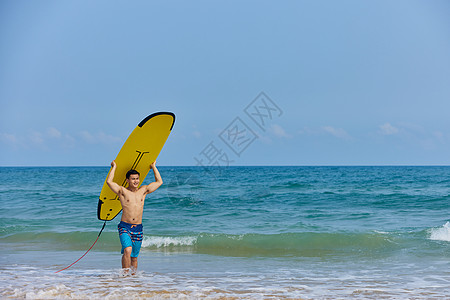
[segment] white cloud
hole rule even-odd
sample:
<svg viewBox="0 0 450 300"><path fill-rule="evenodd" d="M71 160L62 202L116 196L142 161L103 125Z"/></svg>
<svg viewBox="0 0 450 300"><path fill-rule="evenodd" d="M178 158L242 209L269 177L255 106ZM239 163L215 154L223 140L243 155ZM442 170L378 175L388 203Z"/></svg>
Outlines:
<svg viewBox="0 0 450 300"><path fill-rule="evenodd" d="M330 135L336 138L344 140L352 140L353 138L347 131L341 128L337 128L330 126L321 126L323 127L312 128L308 127L304 127L300 130L297 133L301 135L315 136L320 137L318 136L322 136L325 134Z"/></svg>
<svg viewBox="0 0 450 300"><path fill-rule="evenodd" d="M198 139L199 137L200 139L202 135L201 134L199 131L195 130L192 134L194 135L194 137Z"/></svg>
<svg viewBox="0 0 450 300"><path fill-rule="evenodd" d="M93 135L87 131L81 131L79 134L82 139L86 142L90 143L94 143L95 141L95 139Z"/></svg>
<svg viewBox="0 0 450 300"><path fill-rule="evenodd" d="M73 149L83 143L94 144L108 145L121 143L122 139L116 136L110 135L103 132L100 132L93 134L88 131L82 131L75 135L62 132L54 127L50 127L45 130L34 130L27 133L23 133L22 135L14 133L4 133L0 132L0 148L9 148L15 151L18 150L23 150L28 151L31 149L36 149L47 152L50 151L55 151L55 149Z"/></svg>
<svg viewBox="0 0 450 300"><path fill-rule="evenodd" d="M384 124L379 126L381 134L386 135L393 135L399 133L400 130L396 127L392 126L390 123L386 123Z"/></svg>
<svg viewBox="0 0 450 300"><path fill-rule="evenodd" d="M13 145L17 145L18 141L18 138L13 134L4 133L0 133L0 141L7 144Z"/></svg>
<svg viewBox="0 0 450 300"><path fill-rule="evenodd" d="M276 124L275 124L271 126L270 131L273 134L277 137L280 138L289 138L290 136L291 135L287 134L285 130L280 125Z"/></svg>
<svg viewBox="0 0 450 300"><path fill-rule="evenodd" d="M304 127L297 132L297 133L301 135L315 135L319 134L319 131L311 128L309 127Z"/></svg>
<svg viewBox="0 0 450 300"><path fill-rule="evenodd" d="M351 137L344 129L340 128L335 128L331 126L326 126L322 127L322 130L329 134L330 134L337 138L341 139L350 140L351 138Z"/></svg>
<svg viewBox="0 0 450 300"><path fill-rule="evenodd" d="M97 135L98 138L101 143L108 144L113 143L117 143L121 141L121 138L119 137L107 134L106 134L103 132L99 132Z"/></svg>
<svg viewBox="0 0 450 300"><path fill-rule="evenodd" d="M44 139L43 134L37 131L33 131L30 135L29 137L31 142L38 145L44 145Z"/></svg>
<svg viewBox="0 0 450 300"><path fill-rule="evenodd" d="M82 139L86 142L96 144L98 143L105 144L117 143L121 141L121 138L112 135L106 134L102 131L95 134L93 134L87 131L81 131L79 134Z"/></svg>
<svg viewBox="0 0 450 300"><path fill-rule="evenodd" d="M62 135L60 131L53 127L51 127L47 129L47 135L48 137L57 139L61 138Z"/></svg>

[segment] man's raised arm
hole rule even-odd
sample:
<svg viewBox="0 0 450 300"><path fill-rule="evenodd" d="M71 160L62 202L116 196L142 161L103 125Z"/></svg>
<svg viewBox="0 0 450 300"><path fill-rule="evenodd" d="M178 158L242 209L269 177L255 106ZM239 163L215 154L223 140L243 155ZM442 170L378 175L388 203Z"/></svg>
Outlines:
<svg viewBox="0 0 450 300"><path fill-rule="evenodd" d="M117 165L116 165L115 161L112 161L111 163L111 167L112 167L106 181L107 184L114 193L119 194L120 191L122 187L113 181Z"/></svg>
<svg viewBox="0 0 450 300"><path fill-rule="evenodd" d="M146 191L148 194L153 192L160 187L163 183L162 178L157 168L156 167L156 162L153 162L150 166L152 169L154 173L155 178L155 182L150 183L147 187L147 189Z"/></svg>

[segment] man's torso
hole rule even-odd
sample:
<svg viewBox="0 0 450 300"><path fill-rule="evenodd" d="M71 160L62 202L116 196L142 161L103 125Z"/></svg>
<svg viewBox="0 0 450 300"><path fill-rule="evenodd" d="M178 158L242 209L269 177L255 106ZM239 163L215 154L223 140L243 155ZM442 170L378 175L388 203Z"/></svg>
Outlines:
<svg viewBox="0 0 450 300"><path fill-rule="evenodd" d="M145 189L141 187L141 188L134 192L124 188L119 195L119 199L121 202L123 211L121 221L132 224L142 224L142 218L143 210L146 194Z"/></svg>

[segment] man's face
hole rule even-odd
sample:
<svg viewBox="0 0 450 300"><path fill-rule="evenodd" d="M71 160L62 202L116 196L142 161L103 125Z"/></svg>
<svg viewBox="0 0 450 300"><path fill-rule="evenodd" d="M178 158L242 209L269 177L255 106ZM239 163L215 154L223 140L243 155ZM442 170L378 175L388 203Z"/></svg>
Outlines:
<svg viewBox="0 0 450 300"><path fill-rule="evenodd" d="M139 185L139 175L137 174L134 174L130 175L129 179L127 179L128 184L130 187L137 188Z"/></svg>

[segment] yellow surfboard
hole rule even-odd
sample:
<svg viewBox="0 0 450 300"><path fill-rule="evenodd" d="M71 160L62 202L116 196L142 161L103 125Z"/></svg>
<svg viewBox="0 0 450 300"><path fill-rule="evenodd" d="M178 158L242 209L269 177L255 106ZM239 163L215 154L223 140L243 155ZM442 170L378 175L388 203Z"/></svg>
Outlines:
<svg viewBox="0 0 450 300"><path fill-rule="evenodd" d="M175 115L170 112L159 112L150 115L140 122L136 128L132 132L122 147L115 160L117 165L115 175L113 181L122 186L127 187L126 178L126 172L131 169L137 170L140 174L140 182L142 183L150 170L150 164L155 161L170 133L173 127L175 120ZM97 213L99 219L109 221L115 218L121 211L122 207L117 195L112 191L106 183L106 178L99 197Z"/></svg>

